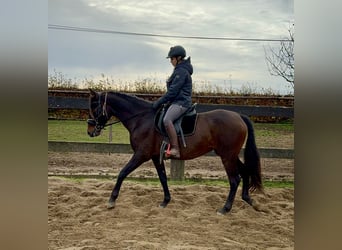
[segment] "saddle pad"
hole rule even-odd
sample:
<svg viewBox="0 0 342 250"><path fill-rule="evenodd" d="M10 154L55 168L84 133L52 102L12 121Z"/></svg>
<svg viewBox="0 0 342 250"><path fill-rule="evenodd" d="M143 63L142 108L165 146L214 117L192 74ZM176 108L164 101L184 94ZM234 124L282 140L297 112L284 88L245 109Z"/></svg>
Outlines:
<svg viewBox="0 0 342 250"><path fill-rule="evenodd" d="M197 113L193 113L195 114L187 115L183 116L182 118L181 127L183 131L184 136L189 136L193 134L194 133L197 120ZM155 127L159 133L160 133L165 136L167 136L166 129L165 131L164 125L162 121L162 117L164 116L163 112L158 112L155 117L154 121ZM178 120L174 122L176 131L178 136L180 135L180 129L178 125L177 127Z"/></svg>
<svg viewBox="0 0 342 250"><path fill-rule="evenodd" d="M181 125L182 131L183 129L184 136L188 136L193 134L194 132L197 120L197 113L189 116L184 116L182 121Z"/></svg>

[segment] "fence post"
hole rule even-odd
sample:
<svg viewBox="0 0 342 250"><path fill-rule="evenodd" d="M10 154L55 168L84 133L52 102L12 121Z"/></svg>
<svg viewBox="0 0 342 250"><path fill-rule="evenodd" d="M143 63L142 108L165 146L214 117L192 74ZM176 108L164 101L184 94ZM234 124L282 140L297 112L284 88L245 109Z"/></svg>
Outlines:
<svg viewBox="0 0 342 250"><path fill-rule="evenodd" d="M110 125L109 132L109 143L113 142L112 141L112 125Z"/></svg>
<svg viewBox="0 0 342 250"><path fill-rule="evenodd" d="M171 159L171 169L170 173L171 177L171 180L175 180L180 181L184 180L184 160Z"/></svg>

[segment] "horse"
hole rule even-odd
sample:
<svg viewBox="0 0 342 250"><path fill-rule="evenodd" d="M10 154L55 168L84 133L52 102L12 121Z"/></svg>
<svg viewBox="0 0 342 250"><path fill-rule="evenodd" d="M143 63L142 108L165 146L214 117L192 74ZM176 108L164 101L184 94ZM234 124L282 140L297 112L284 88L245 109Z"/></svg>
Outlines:
<svg viewBox="0 0 342 250"><path fill-rule="evenodd" d="M231 210L239 184L242 177L242 199L256 209L255 202L249 195L249 191L259 190L263 193L263 188L261 176L260 157L255 140L253 124L249 118L236 112L220 109L216 109L206 112L198 113L197 121L194 133L185 137L186 148L180 142L180 160L189 160L203 155L213 150L221 159L229 181L230 189L225 203L223 207L216 211L220 214L225 214ZM160 147L163 141L163 135L155 129L154 120L156 112L152 107L152 102L143 99L131 94L109 91L99 92L89 89L90 93L89 98L89 115L87 132L90 137L99 136L109 120L113 116L117 118L129 132L130 138L130 144L134 152L128 163L122 168L117 177L116 183L111 193L108 203L107 208L111 209L115 207L115 203L119 195L120 189L125 178L133 171L145 162L152 160L157 172L164 194L164 198L159 206L165 208L171 200L171 196L168 186L164 162L159 160L160 154ZM239 155L241 148L245 143L244 156L244 163L239 159Z"/></svg>

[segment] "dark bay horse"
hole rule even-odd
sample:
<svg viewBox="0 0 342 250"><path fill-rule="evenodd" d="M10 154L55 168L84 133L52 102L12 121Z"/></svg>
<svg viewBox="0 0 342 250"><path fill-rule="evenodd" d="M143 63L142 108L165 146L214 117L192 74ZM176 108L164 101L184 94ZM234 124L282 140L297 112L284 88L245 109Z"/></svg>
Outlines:
<svg viewBox="0 0 342 250"><path fill-rule="evenodd" d="M262 191L262 186L260 162L260 157L256 146L253 127L249 118L243 115L230 111L217 109L215 110L198 114L196 129L193 135L185 137L187 147L183 147L180 142L180 160L186 160L193 159L213 150L221 159L228 177L230 189L227 199L223 207L217 211L223 215L230 211L241 179L243 183L242 188L242 199L254 207L254 203L248 192L257 189ZM164 163L159 160L160 147L164 137L154 128L154 120L155 112L152 107L152 103L132 95L116 92L97 92L90 90L88 129L88 134L92 137L100 135L101 131L106 125L107 121L113 116L119 119L129 132L130 136L130 143L134 153L125 167L120 171L115 185L112 191L109 201L108 208L114 208L115 202L118 197L121 186L126 177L143 163L152 159L160 180L164 193L164 199L160 205L162 207L166 207L171 200ZM238 155L246 140L244 155L244 163L239 159Z"/></svg>

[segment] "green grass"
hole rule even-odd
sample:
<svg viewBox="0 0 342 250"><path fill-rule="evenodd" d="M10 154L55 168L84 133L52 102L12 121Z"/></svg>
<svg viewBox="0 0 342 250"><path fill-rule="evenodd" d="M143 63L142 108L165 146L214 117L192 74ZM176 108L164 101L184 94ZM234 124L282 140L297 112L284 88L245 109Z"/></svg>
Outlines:
<svg viewBox="0 0 342 250"><path fill-rule="evenodd" d="M85 142L109 142L109 134L110 128L108 127L104 130L103 130L101 135L97 137L90 137L87 133L87 125L86 121L66 120L48 120L48 140L53 141L62 141ZM112 125L112 143L124 143L129 144L129 134L126 128L120 123Z"/></svg>
<svg viewBox="0 0 342 250"><path fill-rule="evenodd" d="M109 142L109 135L110 127L108 127L104 130L103 130L101 135L97 137L89 137L87 133L87 125L86 121L66 120L48 120L48 140L55 141L64 141L87 142ZM293 123L283 122L285 123L254 123L256 137L265 137L266 140L268 136L269 137L275 137L294 132L294 127ZM129 134L127 130L121 123L116 123L118 124L112 125L112 143L120 143L129 144Z"/></svg>
<svg viewBox="0 0 342 250"><path fill-rule="evenodd" d="M275 137L280 136L286 134L294 133L294 124L291 122L285 122L281 123L254 123L255 133L256 137Z"/></svg>

